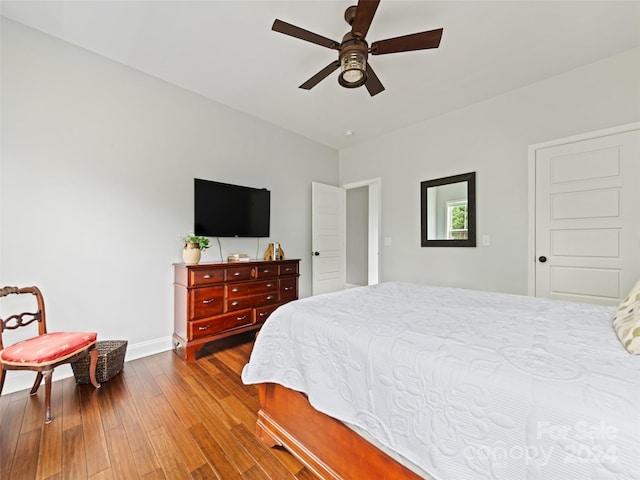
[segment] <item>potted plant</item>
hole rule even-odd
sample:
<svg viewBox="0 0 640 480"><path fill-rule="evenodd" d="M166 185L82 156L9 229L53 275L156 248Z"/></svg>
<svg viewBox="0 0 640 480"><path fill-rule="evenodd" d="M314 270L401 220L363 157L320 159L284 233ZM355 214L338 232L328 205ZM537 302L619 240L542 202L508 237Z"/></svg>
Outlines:
<svg viewBox="0 0 640 480"><path fill-rule="evenodd" d="M183 255L184 264L197 264L200 260L202 251L206 250L210 246L210 242L208 238L191 233L181 238L184 244Z"/></svg>

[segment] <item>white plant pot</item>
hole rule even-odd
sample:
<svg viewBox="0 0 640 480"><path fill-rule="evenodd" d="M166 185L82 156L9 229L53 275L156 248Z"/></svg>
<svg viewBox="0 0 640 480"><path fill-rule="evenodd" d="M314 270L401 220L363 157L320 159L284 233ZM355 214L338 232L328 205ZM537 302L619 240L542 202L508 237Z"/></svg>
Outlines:
<svg viewBox="0 0 640 480"><path fill-rule="evenodd" d="M198 264L201 258L201 251L197 243L186 243L183 252L183 260L185 264Z"/></svg>

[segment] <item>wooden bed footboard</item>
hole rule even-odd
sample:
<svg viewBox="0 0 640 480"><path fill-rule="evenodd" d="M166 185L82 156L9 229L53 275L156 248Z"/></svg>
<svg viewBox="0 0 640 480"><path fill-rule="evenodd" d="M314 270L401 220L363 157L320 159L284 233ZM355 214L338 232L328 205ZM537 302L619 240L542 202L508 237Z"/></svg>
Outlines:
<svg viewBox="0 0 640 480"><path fill-rule="evenodd" d="M270 446L281 445L295 456L321 479L328 480L377 480L390 479L418 480L422 478L392 458L337 420L314 409L309 403L305 395L274 383L258 384L261 408L258 414L257 433L263 442Z"/></svg>

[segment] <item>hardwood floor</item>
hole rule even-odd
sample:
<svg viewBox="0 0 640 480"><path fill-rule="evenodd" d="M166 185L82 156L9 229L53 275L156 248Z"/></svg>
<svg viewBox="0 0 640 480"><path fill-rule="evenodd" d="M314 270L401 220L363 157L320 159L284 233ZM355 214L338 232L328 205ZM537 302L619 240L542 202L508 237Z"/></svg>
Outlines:
<svg viewBox="0 0 640 480"><path fill-rule="evenodd" d="M44 425L44 387L32 398L27 390L0 396L0 479L34 479L175 479L312 480L316 477L284 449L266 448L254 434L256 417L259 406L256 387L242 385L240 373L251 352L253 333L208 345L196 362L186 364L170 351L125 363L124 371L97 390L90 385L76 385L73 377L54 382L52 390L52 423Z"/></svg>

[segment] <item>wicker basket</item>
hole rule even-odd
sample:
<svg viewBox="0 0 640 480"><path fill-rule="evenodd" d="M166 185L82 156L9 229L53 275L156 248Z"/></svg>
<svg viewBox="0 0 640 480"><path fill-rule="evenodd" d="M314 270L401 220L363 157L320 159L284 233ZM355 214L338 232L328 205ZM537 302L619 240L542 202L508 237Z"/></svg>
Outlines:
<svg viewBox="0 0 640 480"><path fill-rule="evenodd" d="M97 341L96 346L98 353L98 357L96 369L96 380L100 383L108 381L120 372L123 368L127 345L128 342L123 340L109 340L105 341ZM87 384L91 383L89 374L90 358L88 356L71 364L76 382L82 384Z"/></svg>

